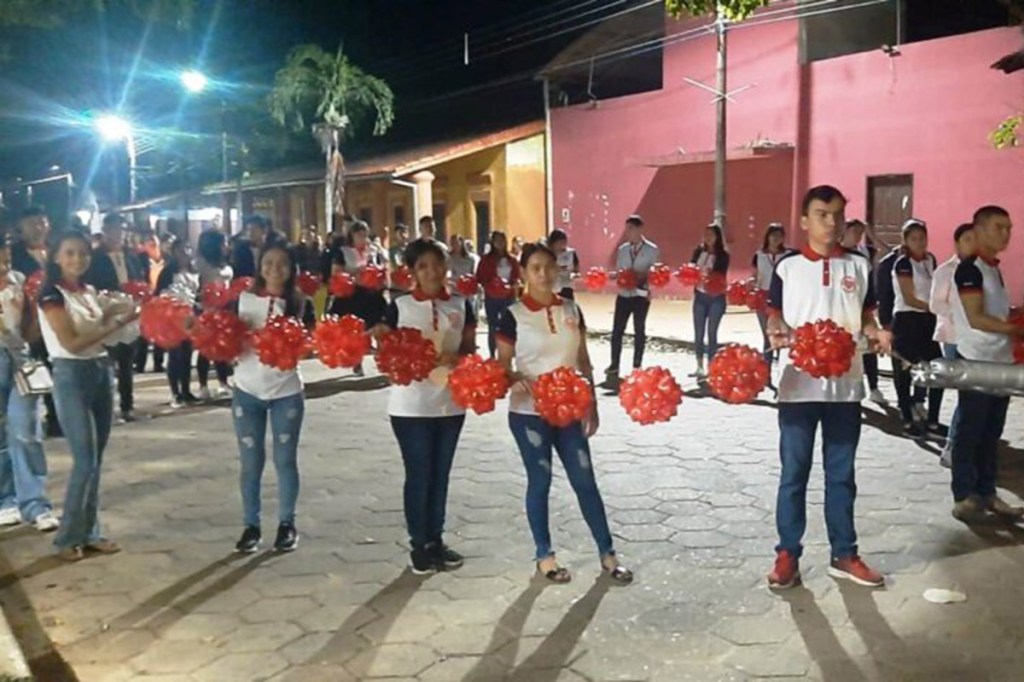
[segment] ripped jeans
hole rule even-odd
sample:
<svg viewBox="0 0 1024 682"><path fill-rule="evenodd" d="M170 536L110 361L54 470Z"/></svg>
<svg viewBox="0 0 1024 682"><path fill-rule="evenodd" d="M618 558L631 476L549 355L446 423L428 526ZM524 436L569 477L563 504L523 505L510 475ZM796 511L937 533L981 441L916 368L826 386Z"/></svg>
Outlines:
<svg viewBox="0 0 1024 682"><path fill-rule="evenodd" d="M549 495L553 472L552 449L557 451L572 489L575 493L585 521L590 529L601 557L614 554L613 543L602 499L594 476L588 442L579 421L563 428L552 427L536 415L509 413L509 424L520 451L527 472L526 513L536 547L535 559L539 561L553 554L549 526Z"/></svg>
<svg viewBox="0 0 1024 682"><path fill-rule="evenodd" d="M261 496L261 480L266 458L265 446L266 428L269 415L271 429L273 462L277 473L279 505L279 523L294 523L296 503L299 491L299 474L297 464L298 445L304 413L304 395L299 393L276 399L263 400L236 388L233 393L232 410L241 463L240 486L243 508L243 523L248 526L260 526Z"/></svg>

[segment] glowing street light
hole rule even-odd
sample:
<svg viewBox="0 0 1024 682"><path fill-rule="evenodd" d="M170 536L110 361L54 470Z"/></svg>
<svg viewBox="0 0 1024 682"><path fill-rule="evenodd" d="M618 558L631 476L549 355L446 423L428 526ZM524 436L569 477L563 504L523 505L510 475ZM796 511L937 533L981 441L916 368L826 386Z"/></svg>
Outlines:
<svg viewBox="0 0 1024 682"><path fill-rule="evenodd" d="M124 118L115 114L104 114L95 118L94 127L101 137L108 142L125 142L129 165L129 195L130 203L135 203L137 186L136 147L131 123Z"/></svg>
<svg viewBox="0 0 1024 682"><path fill-rule="evenodd" d="M192 93L200 93L208 86L208 78L202 73L196 70L186 70L181 75L181 82L185 89Z"/></svg>

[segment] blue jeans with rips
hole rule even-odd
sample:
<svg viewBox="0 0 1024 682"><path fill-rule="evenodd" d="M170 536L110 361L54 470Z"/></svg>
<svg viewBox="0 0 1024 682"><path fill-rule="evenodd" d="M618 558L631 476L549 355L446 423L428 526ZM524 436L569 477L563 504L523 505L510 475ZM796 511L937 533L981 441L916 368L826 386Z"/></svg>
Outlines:
<svg viewBox="0 0 1024 682"><path fill-rule="evenodd" d="M48 469L42 443L39 405L41 401L38 395L22 395L17 389L14 379L15 371L25 359L18 353L0 347L0 413L4 420L4 426L0 430L0 509L18 507L23 520L30 523L42 513L51 511L52 505L45 492Z"/></svg>

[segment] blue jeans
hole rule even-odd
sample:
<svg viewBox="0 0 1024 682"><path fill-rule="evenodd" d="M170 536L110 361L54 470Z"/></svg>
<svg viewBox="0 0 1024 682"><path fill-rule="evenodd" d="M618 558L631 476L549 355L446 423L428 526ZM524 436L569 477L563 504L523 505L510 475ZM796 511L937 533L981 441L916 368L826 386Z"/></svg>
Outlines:
<svg viewBox="0 0 1024 682"><path fill-rule="evenodd" d="M495 356L496 346L496 340L495 336L497 327L498 320L502 311L506 310L514 302L514 298L500 299L485 297L484 304L488 327L488 346L491 359Z"/></svg>
<svg viewBox="0 0 1024 682"><path fill-rule="evenodd" d="M526 513L536 547L535 557L538 561L554 554L551 544L549 525L549 495L552 478L552 447L556 450L563 465L569 482L575 493L583 515L595 541L600 557L615 554L603 503L593 472L589 446L580 422L576 422L564 428L556 428L543 421L539 416L509 413L509 424L520 451L527 474Z"/></svg>
<svg viewBox="0 0 1024 682"><path fill-rule="evenodd" d="M23 520L31 523L42 513L51 511L52 505L45 492L47 465L41 439L39 415L39 395L24 396L16 389L13 373L23 360L6 349L0 349L0 414L5 418L5 427L0 429L0 509L18 507Z"/></svg>
<svg viewBox="0 0 1024 682"><path fill-rule="evenodd" d="M776 510L777 529L780 540L775 550L787 550L798 558L802 553L802 540L806 527L806 492L813 459L813 452L818 423L822 428L823 456L825 479L825 519L833 558L846 558L857 554L857 541L854 523L854 503L856 495L855 470L855 456L861 429L861 412L859 403L838 403L810 402L806 403L780 403L778 407L780 434L781 471Z"/></svg>
<svg viewBox="0 0 1024 682"><path fill-rule="evenodd" d="M974 391L960 390L958 394L958 407L951 429L956 428L956 439L953 443L952 454L952 489L954 500L958 502L975 495L983 498L995 495L998 469L998 447L1005 425L1010 397L990 395Z"/></svg>
<svg viewBox="0 0 1024 682"><path fill-rule="evenodd" d="M104 450L108 442L111 428L113 408L112 373L108 358L90 359L70 359L54 358L53 363L53 396L58 418L72 454L72 467L67 486L60 527L53 544L60 549L89 544L101 539L98 517L100 474Z"/></svg>
<svg viewBox="0 0 1024 682"><path fill-rule="evenodd" d="M948 431L946 448L951 451L955 440L958 418L959 402L953 413ZM942 344L943 356L945 359L954 360L958 358L957 348L957 344L946 343Z"/></svg>
<svg viewBox="0 0 1024 682"><path fill-rule="evenodd" d="M465 415L443 417L390 417L391 424L401 451L405 471L404 494L404 511L411 545L415 549L421 549L430 544L441 544L443 535L450 473L459 438L465 421Z"/></svg>
<svg viewBox="0 0 1024 682"><path fill-rule="evenodd" d="M701 361L706 354L709 361L716 355L718 348L718 328L726 310L726 299L725 295L711 296L703 292L696 291L693 306L693 317L695 337L695 351L697 359ZM705 346L705 330L707 335L707 346Z"/></svg>
<svg viewBox="0 0 1024 682"><path fill-rule="evenodd" d="M266 459L265 443L268 414L271 428L273 460L278 479L279 523L294 523L296 505L300 486L297 462L298 445L304 414L304 395L300 393L272 400L262 400L235 387L233 394L232 409L241 462L240 487L243 506L243 523L248 526L261 526L261 481Z"/></svg>

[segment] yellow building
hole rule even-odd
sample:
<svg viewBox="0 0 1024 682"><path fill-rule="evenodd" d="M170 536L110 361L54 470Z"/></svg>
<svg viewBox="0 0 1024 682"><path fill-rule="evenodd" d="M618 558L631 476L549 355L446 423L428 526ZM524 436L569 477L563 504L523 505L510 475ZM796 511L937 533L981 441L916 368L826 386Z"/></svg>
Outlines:
<svg viewBox="0 0 1024 682"><path fill-rule="evenodd" d="M481 135L443 141L348 162L346 170L346 212L367 222L381 236L399 222L413 227L421 216L433 215L440 239L457 233L476 242L479 251L492 230L502 230L531 242L546 235L544 123L540 121ZM271 219L276 228L296 238L303 226L314 225L324 232L323 165L315 165L254 174L240 182L212 186L202 191L207 201L220 199L221 206L236 206L239 193L244 214L256 213Z"/></svg>

